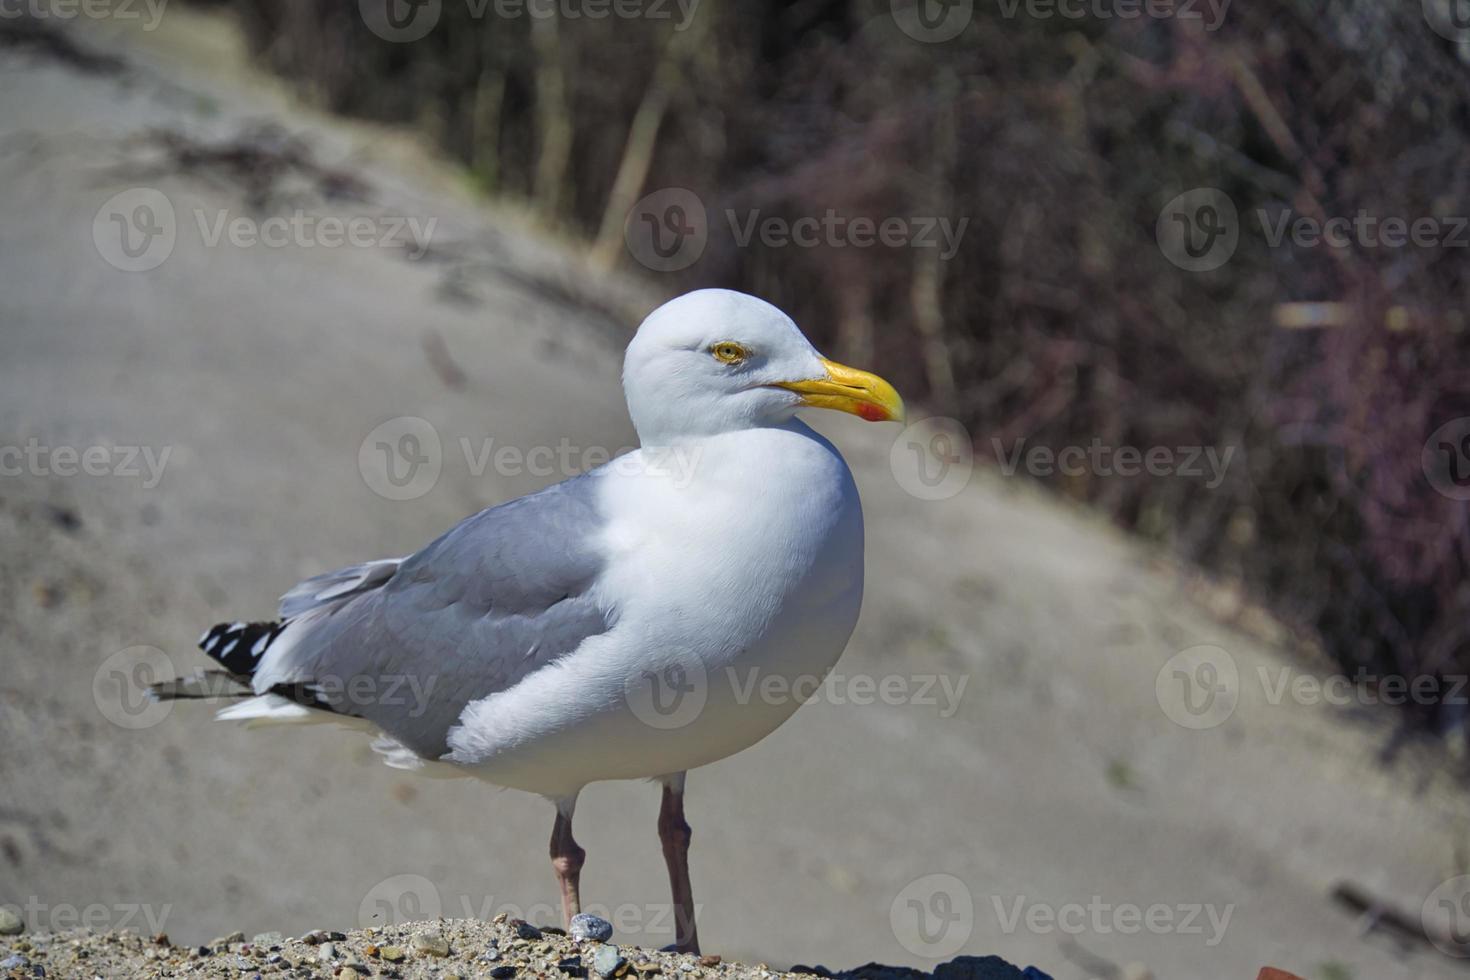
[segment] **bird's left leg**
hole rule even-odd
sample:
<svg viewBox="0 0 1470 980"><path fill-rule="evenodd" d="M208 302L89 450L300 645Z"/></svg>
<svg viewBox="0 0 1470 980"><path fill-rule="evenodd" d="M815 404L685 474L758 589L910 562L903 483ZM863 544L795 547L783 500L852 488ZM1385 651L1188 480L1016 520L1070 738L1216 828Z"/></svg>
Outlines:
<svg viewBox="0 0 1470 980"><path fill-rule="evenodd" d="M576 795L566 799L556 800L557 812L550 843L550 856L560 887L564 927L569 928L571 918L580 912L579 880L586 853L575 841L572 835L572 818L576 802Z"/></svg>
<svg viewBox="0 0 1470 980"><path fill-rule="evenodd" d="M658 828L669 875L676 931L676 939L673 947L676 951L699 954L699 945L696 926L695 907L689 875L688 858L691 830L685 818L683 803L685 772L664 779Z"/></svg>

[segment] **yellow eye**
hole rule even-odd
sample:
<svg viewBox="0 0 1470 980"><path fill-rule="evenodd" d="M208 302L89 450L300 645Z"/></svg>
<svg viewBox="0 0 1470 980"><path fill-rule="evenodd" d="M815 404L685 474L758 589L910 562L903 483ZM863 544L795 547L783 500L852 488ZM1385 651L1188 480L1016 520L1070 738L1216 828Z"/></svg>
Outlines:
<svg viewBox="0 0 1470 980"><path fill-rule="evenodd" d="M709 350L715 358L723 363L730 365L736 365L747 359L750 355L750 351L741 344L731 341L715 343Z"/></svg>

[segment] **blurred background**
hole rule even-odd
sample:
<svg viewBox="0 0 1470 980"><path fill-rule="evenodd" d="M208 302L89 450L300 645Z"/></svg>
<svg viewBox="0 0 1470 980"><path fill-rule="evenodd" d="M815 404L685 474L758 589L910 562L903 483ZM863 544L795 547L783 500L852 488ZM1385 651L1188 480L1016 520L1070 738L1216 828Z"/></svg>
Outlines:
<svg viewBox="0 0 1470 980"><path fill-rule="evenodd" d="M35 904L29 923L55 927L58 907L167 908L168 932L198 942L223 931L368 925L377 901L406 914L552 906L538 801L384 771L350 732L246 733L208 722L208 709L117 707L152 674L202 666L193 637L219 619L262 618L296 577L415 548L465 514L567 476L632 443L618 388L619 351L640 318L668 295L716 284L757 293L788 311L828 355L888 376L923 418L902 433L819 419L855 465L870 516L869 603L841 673L906 680L900 703L859 704L839 683L764 745L690 778L696 882L709 947L757 961L931 965L958 952L995 953L1069 977L1250 977L1268 961L1320 979L1460 976L1470 930L1466 782L1470 656L1470 12L1461 0L945 0L769 3L720 0L146 0L88 5L31 0L0 15L0 161L7 218L0 230L0 733L0 903ZM618 786L588 792L586 893L634 908L627 934L657 942L661 891L650 789ZM431 442L432 478L382 470L366 449L376 433ZM1037 926L1024 911L1097 906L1080 929ZM1120 927L1118 908L1173 910L1169 927Z"/></svg>

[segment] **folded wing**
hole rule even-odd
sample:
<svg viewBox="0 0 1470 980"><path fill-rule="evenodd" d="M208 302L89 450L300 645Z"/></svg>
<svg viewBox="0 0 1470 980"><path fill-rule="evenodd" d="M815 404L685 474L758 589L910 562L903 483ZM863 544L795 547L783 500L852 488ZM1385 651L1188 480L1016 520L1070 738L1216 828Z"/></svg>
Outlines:
<svg viewBox="0 0 1470 980"><path fill-rule="evenodd" d="M589 474L475 514L408 559L367 562L304 581L281 598L284 629L265 651L250 680L255 693L303 691L316 706L370 721L420 757L434 759L447 753L446 736L467 703L508 689L533 672L572 652L586 639L609 630L616 612L598 602L594 587L604 565L595 495L597 477Z"/></svg>

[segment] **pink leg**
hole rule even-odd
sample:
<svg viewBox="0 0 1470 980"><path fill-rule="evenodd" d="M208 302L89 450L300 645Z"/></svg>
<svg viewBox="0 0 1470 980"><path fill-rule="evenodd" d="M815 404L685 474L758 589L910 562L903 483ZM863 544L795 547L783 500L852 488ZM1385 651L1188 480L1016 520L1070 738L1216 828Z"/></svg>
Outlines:
<svg viewBox="0 0 1470 980"><path fill-rule="evenodd" d="M550 843L550 856L560 887L563 916L563 926L569 928L571 918L580 912L579 880L586 853L572 837L572 814L575 804L574 798L571 802L557 804L557 813Z"/></svg>
<svg viewBox="0 0 1470 980"><path fill-rule="evenodd" d="M683 803L685 774L681 773L666 780L663 789L658 829L668 870L675 916L676 936L674 947L677 951L698 954L699 948L695 917L695 906L692 894L687 858L691 837L691 830L685 819Z"/></svg>

